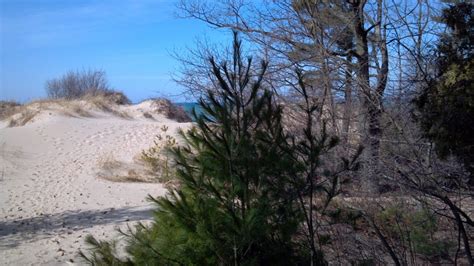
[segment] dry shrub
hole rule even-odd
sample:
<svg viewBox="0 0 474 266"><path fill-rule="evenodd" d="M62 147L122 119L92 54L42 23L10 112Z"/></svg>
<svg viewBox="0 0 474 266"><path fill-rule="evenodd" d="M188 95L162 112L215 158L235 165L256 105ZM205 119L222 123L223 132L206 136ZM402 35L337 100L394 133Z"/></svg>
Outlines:
<svg viewBox="0 0 474 266"><path fill-rule="evenodd" d="M81 98L81 100L83 100L102 111L106 112L125 119L130 119L131 117L126 113L122 111L120 111L115 108L118 104L116 101L120 101L120 100L111 94L112 95L101 94L91 95L93 94L88 94Z"/></svg>
<svg viewBox="0 0 474 266"><path fill-rule="evenodd" d="M156 180L145 172L139 165L127 163L119 161L111 154L105 154L99 158L98 163L99 170L98 177L109 181L118 182L156 182Z"/></svg>
<svg viewBox="0 0 474 266"><path fill-rule="evenodd" d="M93 115L77 102L59 102L59 105L64 108L64 109L60 111L60 113L66 116L73 117L93 117Z"/></svg>
<svg viewBox="0 0 474 266"><path fill-rule="evenodd" d="M162 114L166 117L170 119L174 120L178 122L189 122L193 121L191 119L182 107L176 105L171 102L170 100L166 99L152 99L153 101L152 106L155 111L156 112Z"/></svg>
<svg viewBox="0 0 474 266"><path fill-rule="evenodd" d="M12 116L11 117L8 123L8 127L12 127L23 126L25 125L35 117L39 112L40 111L35 110L33 110L26 108L19 113L18 113Z"/></svg>
<svg viewBox="0 0 474 266"><path fill-rule="evenodd" d="M101 96L116 104L130 104L130 100L121 92L116 91L111 88L108 82L105 71L89 69L90 70L74 71L70 71L59 78L48 80L46 83L46 91L49 98L56 99L69 99L67 100L80 99L89 96Z"/></svg>
<svg viewBox="0 0 474 266"><path fill-rule="evenodd" d="M120 91L110 90L108 91L101 92L97 94L96 94L108 100L108 101L118 105L127 105L131 104L131 102L129 98L122 92Z"/></svg>
<svg viewBox="0 0 474 266"><path fill-rule="evenodd" d="M79 105L75 104L72 108L72 111L73 113L78 115L82 117L92 117L92 116L89 112Z"/></svg>
<svg viewBox="0 0 474 266"><path fill-rule="evenodd" d="M51 109L51 106L56 105L61 106L61 101L55 100L35 100L27 104L23 105L12 102L0 102L0 110L1 116L0 120L9 119L7 126L10 127L24 126L25 125L32 120L35 116L39 114L41 110L46 110Z"/></svg>
<svg viewBox="0 0 474 266"><path fill-rule="evenodd" d="M3 120L8 118L19 111L21 109L22 105L16 102L12 101L0 101L0 120Z"/></svg>
<svg viewBox="0 0 474 266"><path fill-rule="evenodd" d="M92 93L87 93L77 99L79 100L92 101L101 102L108 105L126 105L131 104L131 102L128 98L123 92L118 91L114 91L110 90L112 91L103 91Z"/></svg>
<svg viewBox="0 0 474 266"><path fill-rule="evenodd" d="M145 118L150 119L154 119L152 115L148 112L144 112L143 115Z"/></svg>
<svg viewBox="0 0 474 266"><path fill-rule="evenodd" d="M392 205L376 215L375 219L383 233L392 241L398 244L393 246L400 254L404 254L408 252L415 254L433 262L438 259L449 257L449 249L455 245L444 239L439 237L438 218L433 211L425 207L419 209L415 209L400 205Z"/></svg>
<svg viewBox="0 0 474 266"><path fill-rule="evenodd" d="M121 167L123 165L118 161L116 160L112 154L107 154L100 157L99 156L98 163L99 167L103 170L108 171L112 171L117 169Z"/></svg>
<svg viewBox="0 0 474 266"><path fill-rule="evenodd" d="M174 162L170 157L168 153L169 149L174 147L178 144L176 140L172 135L167 134L168 128L167 126L163 126L160 130L161 130L161 134L157 135L154 141L154 145L148 149L143 151L139 159L142 163L143 162L149 173L157 177L159 182L166 183L172 181L175 175L174 171Z"/></svg>
<svg viewBox="0 0 474 266"><path fill-rule="evenodd" d="M402 265L442 265L449 264L450 254L454 253L455 244L449 241L451 235L445 221L426 205L407 197L393 197L374 198L362 197L351 198L347 197L337 197L329 206L325 216L323 220L328 219L326 224L318 229L319 238L328 236L326 243L322 243L326 259L332 264L345 265L368 265L381 265L393 260L388 254L383 241L391 248Z"/></svg>

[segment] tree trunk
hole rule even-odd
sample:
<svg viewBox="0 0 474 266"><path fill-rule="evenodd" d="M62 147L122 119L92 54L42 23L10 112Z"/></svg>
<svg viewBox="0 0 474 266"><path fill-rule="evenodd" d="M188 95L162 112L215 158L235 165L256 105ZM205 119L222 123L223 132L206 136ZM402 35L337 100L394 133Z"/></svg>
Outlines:
<svg viewBox="0 0 474 266"><path fill-rule="evenodd" d="M343 120L342 130L343 134L343 142L344 144L348 144L350 139L349 139L351 119L353 109L352 108L352 57L348 55L347 59L345 75L345 84L344 97L345 103L344 107Z"/></svg>
<svg viewBox="0 0 474 266"><path fill-rule="evenodd" d="M353 21L353 30L355 37L355 44L356 48L355 55L357 59L357 79L361 95L363 98L362 102L365 113L363 132L365 132L363 142L365 149L365 175L362 181L363 189L370 193L375 193L379 191L380 178L380 149L382 133L381 123L382 107L382 97L386 86L388 73L388 55L385 37L385 29L382 30L382 0L377 1L377 20L372 27L375 28L375 46L380 53L381 67L377 69L377 84L371 88L370 80L368 32L364 27L366 21L364 17L364 8L366 1L354 1L352 5ZM379 58L373 58L373 60L378 60ZM374 55L377 57L377 51Z"/></svg>
<svg viewBox="0 0 474 266"><path fill-rule="evenodd" d="M369 193L374 193L378 191L380 137L381 133L380 124L380 117L381 113L378 107L379 103L374 91L370 86L369 67L369 57L367 33L364 27L364 9L365 1L359 1L354 4L352 10L354 18L354 22L353 26L355 38L357 65L356 69L357 73L357 79L360 92L363 99L363 107L366 113L365 114L364 124L366 124L363 128L364 133L363 143L365 147L365 162L364 166L365 172L362 182L363 189Z"/></svg>

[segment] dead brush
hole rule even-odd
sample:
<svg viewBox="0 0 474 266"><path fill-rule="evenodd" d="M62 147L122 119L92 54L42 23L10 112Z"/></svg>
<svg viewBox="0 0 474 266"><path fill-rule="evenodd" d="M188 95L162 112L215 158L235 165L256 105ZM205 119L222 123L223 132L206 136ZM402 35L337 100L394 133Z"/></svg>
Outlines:
<svg viewBox="0 0 474 266"><path fill-rule="evenodd" d="M101 95L87 95L82 98L82 100L83 100L90 103L91 104L98 109L103 111L125 119L130 119L131 117L127 113L114 109L113 106L117 104L110 100L106 97Z"/></svg>
<svg viewBox="0 0 474 266"><path fill-rule="evenodd" d="M23 126L25 125L33 119L33 118L40 112L36 110L32 110L30 109L26 108L23 110L18 114L12 116L9 121L7 125L9 127L14 127Z"/></svg>
<svg viewBox="0 0 474 266"><path fill-rule="evenodd" d="M10 117L14 114L19 112L22 108L22 105L16 102L12 101L0 101L0 120L4 120Z"/></svg>
<svg viewBox="0 0 474 266"><path fill-rule="evenodd" d="M140 161L144 163L150 174L157 176L159 181L165 183L170 181L173 179L175 170L174 169L174 162L170 157L168 153L168 149L175 147L177 143L176 139L171 135L167 134L168 128L167 126L164 126L160 129L162 133L157 135L153 146L146 150L142 151L140 158L139 157Z"/></svg>
<svg viewBox="0 0 474 266"><path fill-rule="evenodd" d="M98 158L98 165L100 169L110 172L121 167L122 164L114 158L112 154L107 154Z"/></svg>
<svg viewBox="0 0 474 266"><path fill-rule="evenodd" d="M145 118L154 120L154 117L148 112L144 112L143 115Z"/></svg>
<svg viewBox="0 0 474 266"><path fill-rule="evenodd" d="M93 117L93 115L83 107L79 102L69 102L59 103L61 104L59 105L63 107L60 113L66 116L73 117Z"/></svg>
<svg viewBox="0 0 474 266"><path fill-rule="evenodd" d="M91 113L84 109L84 108L77 104L76 104L72 106L72 112L75 114L79 115L81 117L92 117Z"/></svg>
<svg viewBox="0 0 474 266"><path fill-rule="evenodd" d="M109 181L116 182L156 182L150 175L146 174L144 170L138 165L119 161L110 153L99 157L98 164L99 171L97 175L98 177Z"/></svg>

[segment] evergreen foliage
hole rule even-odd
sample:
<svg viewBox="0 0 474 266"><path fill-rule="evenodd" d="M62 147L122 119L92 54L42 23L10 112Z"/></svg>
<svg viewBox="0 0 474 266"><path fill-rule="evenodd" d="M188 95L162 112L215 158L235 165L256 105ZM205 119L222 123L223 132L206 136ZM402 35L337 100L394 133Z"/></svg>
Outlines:
<svg viewBox="0 0 474 266"><path fill-rule="evenodd" d="M234 60L231 71L226 63L219 65L212 59L210 61L215 80L222 89L217 96L209 91L206 99L199 102L206 114L197 118L197 128L183 135L188 146L174 150L179 168L177 172L182 186L173 193L172 197L155 200L163 210L168 210L183 231L186 242L191 241L193 252L200 251L190 258L204 264L216 264L235 261L239 264L283 263L292 259L291 237L296 229L298 216L290 198L285 200L284 176L293 165L282 147L285 142L281 120L281 109L274 106L270 93L262 88L262 82L267 63L263 63L255 81L252 77L250 58L244 63L241 57L240 42L236 39L234 43ZM178 257L189 256L189 249Z"/></svg>
<svg viewBox="0 0 474 266"><path fill-rule="evenodd" d="M195 114L196 128L180 133L186 145L170 148L176 162L176 173L179 185L171 190L167 197L156 198L148 197L158 206L151 226L139 225L123 233L128 241L127 252L131 257L123 261L114 255L113 242L100 242L89 236L88 243L93 246L92 256L82 255L90 264L113 263L117 265L284 265L306 264L326 265L320 246L316 245L317 212L321 215L326 209L331 199L339 193L340 182L338 176L327 169L322 170L323 162L320 158L337 144L337 138L332 138L326 133L324 123L321 137L316 137L312 116L316 109L308 105L308 124L303 136L297 137L288 135L282 124L282 108L275 103L272 94L263 84L267 63L263 61L258 70L252 69L252 58L243 59L240 40L234 32L233 59L231 66L226 62L219 64L213 58L209 60L213 76L211 80L221 88L218 92L210 91L199 103L204 112L199 116ZM340 161L345 169L355 167L353 159ZM317 195L324 206L319 207L313 200ZM299 73L301 90L305 91L302 74Z"/></svg>
<svg viewBox="0 0 474 266"><path fill-rule="evenodd" d="M381 230L387 235L389 239L397 240L398 245L397 248L405 248L424 256L428 258L446 257L453 243L434 237L438 231L438 217L430 210L423 205L421 209L415 210L398 205L390 206L375 216Z"/></svg>
<svg viewBox="0 0 474 266"><path fill-rule="evenodd" d="M463 161L470 174L470 185L474 185L474 75L474 19L473 12L474 4L462 2L443 9L442 21L448 26L449 33L441 38L437 48L437 56L436 75L423 90L420 96L417 100L417 104L421 112L420 121L426 136L436 144L436 149L442 158L453 154Z"/></svg>
<svg viewBox="0 0 474 266"><path fill-rule="evenodd" d="M228 264L287 264L296 261L292 240L301 217L285 185L285 177L294 166L285 147L286 139L281 122L281 108L275 106L270 92L261 87L267 64L262 62L260 71L255 74L251 68L253 61L249 58L245 63L241 56L241 43L235 37L234 48L234 61L232 66L216 63L214 59L210 60L215 81L223 89L217 94L209 92L206 99L199 101L206 114L197 117L197 128L182 134L187 145L173 149L178 168L177 173L180 185L165 198L151 198L158 206L155 216L155 220L151 229L139 224L136 229L123 232L129 236L130 243L128 250L135 264L194 264L205 265ZM112 253L108 252L101 257L96 255L91 259L104 258ZM105 248L95 251L109 250Z"/></svg>

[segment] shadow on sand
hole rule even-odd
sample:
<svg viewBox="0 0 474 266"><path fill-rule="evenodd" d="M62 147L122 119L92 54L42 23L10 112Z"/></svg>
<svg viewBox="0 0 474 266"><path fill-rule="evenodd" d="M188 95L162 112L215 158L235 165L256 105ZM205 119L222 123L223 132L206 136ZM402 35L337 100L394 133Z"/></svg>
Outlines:
<svg viewBox="0 0 474 266"><path fill-rule="evenodd" d="M99 225L107 225L114 224L118 225L125 222L133 222L152 218L152 208L125 207L117 209L111 208L98 210L76 211L68 211L54 214L50 214L29 218L13 220L0 221L0 249L7 249L16 246L25 241L34 241L40 239L66 234L72 234L72 233Z"/></svg>

